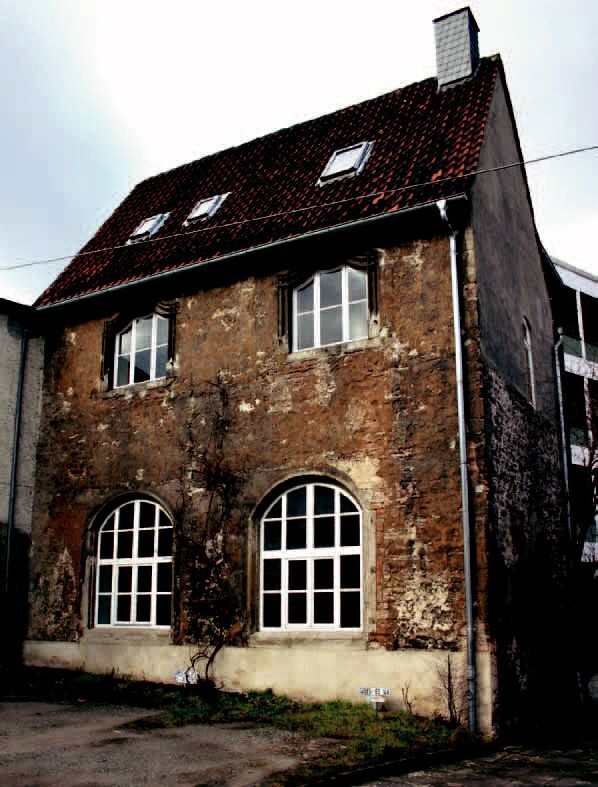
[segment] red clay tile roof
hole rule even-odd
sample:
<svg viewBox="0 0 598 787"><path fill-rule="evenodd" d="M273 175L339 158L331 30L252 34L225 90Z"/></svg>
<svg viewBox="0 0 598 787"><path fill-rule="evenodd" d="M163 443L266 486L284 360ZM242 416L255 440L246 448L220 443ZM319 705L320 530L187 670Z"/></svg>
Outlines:
<svg viewBox="0 0 598 787"><path fill-rule="evenodd" d="M483 59L474 77L440 94L434 77L325 116L311 120L206 157L140 182L89 242L41 296L36 306L48 305L238 251L242 251L323 228L391 212L463 192L469 186L478 162L499 63L498 58ZM374 142L369 160L360 175L317 186L321 174L333 151L364 141ZM185 228L183 223L198 200L227 192L231 193L213 217ZM148 241L124 245L141 220L159 213L170 213L163 227Z"/></svg>

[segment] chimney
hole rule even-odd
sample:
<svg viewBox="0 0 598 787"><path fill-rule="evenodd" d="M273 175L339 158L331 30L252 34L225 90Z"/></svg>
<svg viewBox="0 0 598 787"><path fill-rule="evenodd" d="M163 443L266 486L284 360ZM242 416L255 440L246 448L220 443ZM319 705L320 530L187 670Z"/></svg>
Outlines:
<svg viewBox="0 0 598 787"><path fill-rule="evenodd" d="M478 34L479 28L469 7L465 7L434 20L438 85L439 90L443 90L465 79L473 74L477 67L479 59Z"/></svg>

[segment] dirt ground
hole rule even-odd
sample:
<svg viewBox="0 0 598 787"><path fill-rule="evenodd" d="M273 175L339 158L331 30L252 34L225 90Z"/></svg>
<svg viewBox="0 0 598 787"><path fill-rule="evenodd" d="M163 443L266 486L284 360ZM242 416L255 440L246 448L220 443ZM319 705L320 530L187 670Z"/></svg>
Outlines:
<svg viewBox="0 0 598 787"><path fill-rule="evenodd" d="M134 730L125 725L154 712L132 708L101 708L85 705L18 703L0 703L0 784L12 787L76 787L147 785L191 785L206 787L213 785L229 785L235 787L260 784L271 774L292 768L314 755L325 742L309 741L294 733L271 729L252 729L247 725L192 725L172 729Z"/></svg>

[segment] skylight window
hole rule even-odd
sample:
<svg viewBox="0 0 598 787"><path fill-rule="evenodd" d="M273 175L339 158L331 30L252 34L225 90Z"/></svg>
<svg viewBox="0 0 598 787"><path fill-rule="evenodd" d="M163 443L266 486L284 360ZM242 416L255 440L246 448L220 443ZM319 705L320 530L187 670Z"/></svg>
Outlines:
<svg viewBox="0 0 598 787"><path fill-rule="evenodd" d="M127 243L133 243L141 241L155 234L163 225L169 215L168 213L163 213L144 219L131 234Z"/></svg>
<svg viewBox="0 0 598 787"><path fill-rule="evenodd" d="M374 143L366 141L349 147L338 150L333 153L320 177L319 184L321 185L332 180L335 180L356 175L362 170L370 154Z"/></svg>
<svg viewBox="0 0 598 787"><path fill-rule="evenodd" d="M197 202L186 220L185 225L192 223L199 220L209 218L217 211L228 195L228 193L216 195L206 199L203 199Z"/></svg>

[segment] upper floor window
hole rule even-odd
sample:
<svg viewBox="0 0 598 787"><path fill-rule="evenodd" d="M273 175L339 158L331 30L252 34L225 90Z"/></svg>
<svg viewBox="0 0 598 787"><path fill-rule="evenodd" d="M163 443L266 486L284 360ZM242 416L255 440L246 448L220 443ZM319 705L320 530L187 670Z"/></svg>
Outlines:
<svg viewBox="0 0 598 787"><path fill-rule="evenodd" d="M162 507L153 501L138 499L126 502L113 510L100 527L98 538L95 604L95 624L99 626L129 625L160 626L169 626L171 622L173 526L171 521Z"/></svg>
<svg viewBox="0 0 598 787"><path fill-rule="evenodd" d="M143 240L155 234L162 226L168 217L169 213L163 213L144 219L131 234L128 241L129 244Z"/></svg>
<svg viewBox="0 0 598 787"><path fill-rule="evenodd" d="M260 546L260 628L264 630L339 629L361 629L362 622L361 512L354 500L338 487L324 483L309 483L290 489L278 497L267 510L261 521Z"/></svg>
<svg viewBox="0 0 598 787"><path fill-rule="evenodd" d="M226 192L225 194L217 195L197 202L184 223L187 225L199 220L211 217L220 207L228 195Z"/></svg>
<svg viewBox="0 0 598 787"><path fill-rule="evenodd" d="M356 145L337 150L333 153L328 162L320 177L319 184L321 185L332 180L335 180L356 175L362 170L370 154L374 143L365 141Z"/></svg>
<svg viewBox="0 0 598 787"><path fill-rule="evenodd" d="M523 344L525 353L526 365L527 391L527 396L529 401L535 409L536 405L536 394L535 377L533 357L531 327L529 322L526 317L523 317L522 329L523 331Z"/></svg>
<svg viewBox="0 0 598 787"><path fill-rule="evenodd" d="M292 309L293 317L293 351L335 344L368 337L368 272L345 266L334 270L317 272L307 282L293 289Z"/></svg>
<svg viewBox="0 0 598 787"><path fill-rule="evenodd" d="M168 358L169 332L169 319L158 314L153 314L133 321L125 328L116 335L114 366L114 387L120 387L136 383L165 377Z"/></svg>

